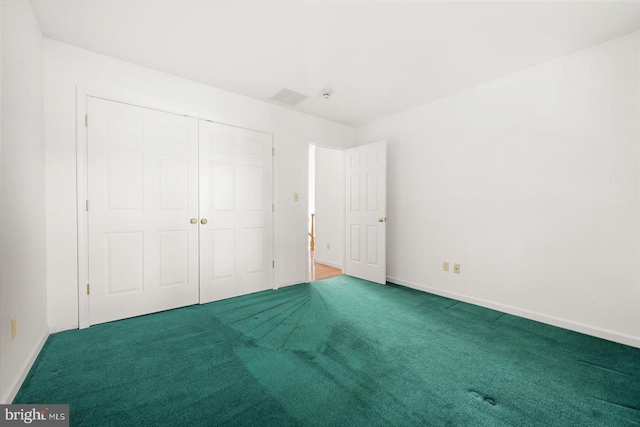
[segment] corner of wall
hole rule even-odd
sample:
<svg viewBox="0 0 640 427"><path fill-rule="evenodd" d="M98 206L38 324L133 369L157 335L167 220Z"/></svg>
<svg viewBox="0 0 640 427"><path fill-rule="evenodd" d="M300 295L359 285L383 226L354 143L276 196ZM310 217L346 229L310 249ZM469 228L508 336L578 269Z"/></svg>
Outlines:
<svg viewBox="0 0 640 427"><path fill-rule="evenodd" d="M34 346L25 359L23 364L17 369L15 377L6 390L0 398L0 404L8 404L12 403L32 367L45 344L49 336L49 331L44 331L40 336L40 338L36 341Z"/></svg>
<svg viewBox="0 0 640 427"><path fill-rule="evenodd" d="M48 335L47 313L45 227L43 219L45 202L44 157L43 39L39 25L29 1L0 2L1 79L0 90L2 94L0 112L1 149L0 164L0 219L3 229L0 251L0 396L3 401L11 400L22 383ZM17 319L17 335L11 336L9 324L11 318Z"/></svg>

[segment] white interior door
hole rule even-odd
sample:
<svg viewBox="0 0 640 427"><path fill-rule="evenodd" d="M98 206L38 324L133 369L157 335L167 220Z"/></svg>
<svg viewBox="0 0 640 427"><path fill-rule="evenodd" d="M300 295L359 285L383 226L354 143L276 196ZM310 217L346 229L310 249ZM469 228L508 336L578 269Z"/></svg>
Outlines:
<svg viewBox="0 0 640 427"><path fill-rule="evenodd" d="M198 213L198 125L195 119L90 97L87 102L88 122L87 166L89 282L91 287L89 302L90 325L198 303L198 226L196 220Z"/></svg>
<svg viewBox="0 0 640 427"><path fill-rule="evenodd" d="M348 149L346 153L346 256L345 274L382 284L386 283L386 182L387 146L385 140Z"/></svg>
<svg viewBox="0 0 640 427"><path fill-rule="evenodd" d="M209 122L200 121L200 302L204 303L273 288L272 135Z"/></svg>

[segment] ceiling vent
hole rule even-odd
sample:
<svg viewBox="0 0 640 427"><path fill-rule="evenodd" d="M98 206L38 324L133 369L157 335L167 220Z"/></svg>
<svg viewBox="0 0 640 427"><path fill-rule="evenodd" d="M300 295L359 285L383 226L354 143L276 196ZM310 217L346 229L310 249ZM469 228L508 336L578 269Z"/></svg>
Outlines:
<svg viewBox="0 0 640 427"><path fill-rule="evenodd" d="M280 91L270 99L275 101L289 105L294 106L305 100L308 96L302 94L286 88Z"/></svg>

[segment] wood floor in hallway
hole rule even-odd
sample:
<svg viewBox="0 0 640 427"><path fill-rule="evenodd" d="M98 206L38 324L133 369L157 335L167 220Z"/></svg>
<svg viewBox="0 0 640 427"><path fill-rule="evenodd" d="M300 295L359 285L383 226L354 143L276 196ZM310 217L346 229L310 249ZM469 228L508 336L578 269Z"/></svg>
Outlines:
<svg viewBox="0 0 640 427"><path fill-rule="evenodd" d="M342 275L343 274L341 269L322 264L315 262L315 258L314 251L309 250L310 258L310 272L309 276L311 281L320 280Z"/></svg>

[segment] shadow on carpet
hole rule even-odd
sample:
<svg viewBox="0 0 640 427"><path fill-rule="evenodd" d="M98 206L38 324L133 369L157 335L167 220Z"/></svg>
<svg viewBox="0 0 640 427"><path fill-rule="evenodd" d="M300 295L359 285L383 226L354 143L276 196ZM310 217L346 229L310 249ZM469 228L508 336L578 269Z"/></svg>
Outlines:
<svg viewBox="0 0 640 427"><path fill-rule="evenodd" d="M395 285L383 286L344 276L197 306L183 308L51 335L13 403L70 403L71 426L201 426L220 425L251 426L353 425L495 426L640 426L640 350L627 346Z"/></svg>

